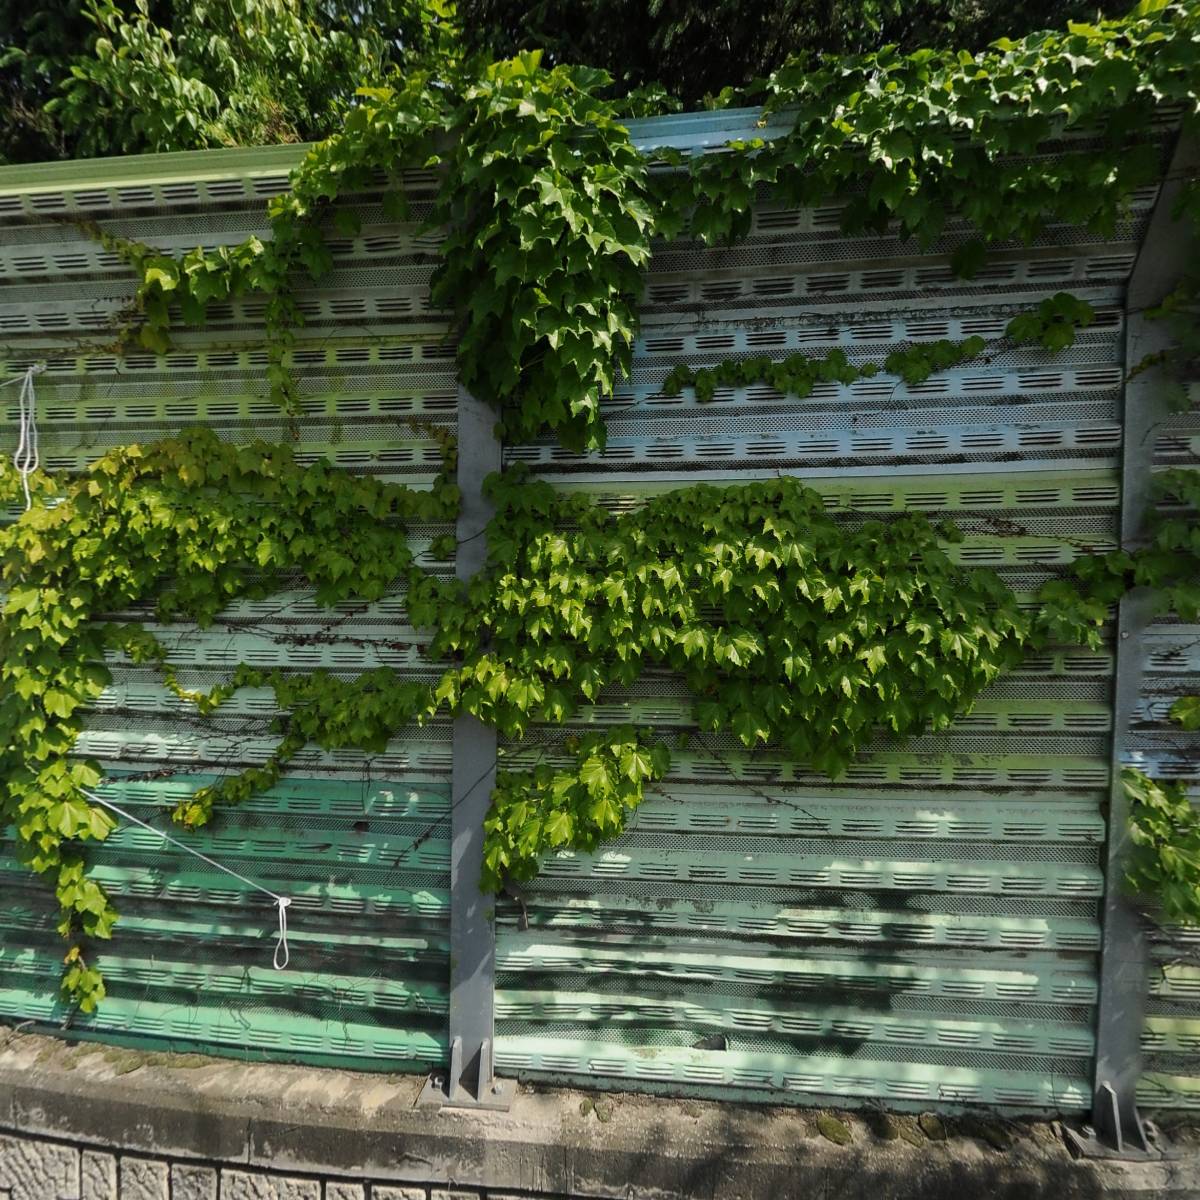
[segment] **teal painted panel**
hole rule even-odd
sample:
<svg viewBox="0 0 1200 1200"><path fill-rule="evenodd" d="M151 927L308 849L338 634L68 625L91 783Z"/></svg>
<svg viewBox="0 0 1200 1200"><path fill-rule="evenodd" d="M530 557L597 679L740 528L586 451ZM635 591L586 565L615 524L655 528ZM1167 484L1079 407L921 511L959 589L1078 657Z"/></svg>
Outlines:
<svg viewBox="0 0 1200 1200"><path fill-rule="evenodd" d="M267 758L278 740L272 691L246 688L209 719L166 691L155 672L113 655L113 682L89 713L78 751L99 761L109 780L104 794L135 815L274 893L290 896L288 968L273 970L278 915L270 898L128 823L87 856L121 913L112 941L92 950L110 993L92 1016L70 1012L57 997L62 952L52 897L7 855L11 835L0 834L0 1017L124 1044L376 1069L421 1071L446 1057L450 724L404 731L378 755L306 749L281 784L193 834L171 824L169 809L204 783ZM298 379L299 416L293 424L269 398L263 302L254 296L214 306L204 329L180 329L167 353L112 354L112 318L133 290L129 269L64 216L78 215L171 252L232 242L266 230L266 202L281 191L300 150L291 148L108 160L0 173L0 379L44 360L36 382L42 463L52 471L79 472L112 446L167 437L200 423L232 443L261 438L290 444L301 464L326 457L338 468L428 488L442 461L429 422L453 428L456 418L455 348L445 318L428 303L428 279L440 234L422 227L434 179L428 172L408 173L412 220L384 219L378 189L355 199L361 233L333 240L333 272L297 298L305 319L287 356ZM234 603L207 630L154 623L148 607L110 616L143 621L160 636L185 688L206 689L226 679L239 661L290 673L324 669L349 677L382 665L411 678L432 678L438 669L408 621L403 585L378 601L323 609L302 589ZM410 528L410 545L421 567L448 575L454 562L433 557L429 544L448 527ZM16 393L0 394L0 453L16 430Z"/></svg>
<svg viewBox="0 0 1200 1200"><path fill-rule="evenodd" d="M497 1062L502 1070L545 1079L759 1100L982 1104L1076 1110L1088 1102L1112 652L1053 646L1029 659L944 737L872 746L836 786L767 752L697 737L622 841L598 854L559 856L525 893L498 906ZM924 250L885 234L843 237L837 198L816 210L758 203L748 241L734 249L659 245L645 291L633 376L609 402L610 444L599 456L575 456L547 441L507 450L543 476L619 512L686 483L799 475L837 511L952 516L966 531L960 561L996 568L1029 604L1041 581L1086 548L1111 546L1118 503L1124 288L1155 188L1136 194L1128 219L1106 237L1058 226L1035 246L997 246L979 279L966 285L947 268L964 226ZM270 971L275 912L267 898L215 871L176 860L153 835L123 829L93 863L125 915L102 959L113 994L97 1016L72 1020L73 1036L265 1058L415 1070L445 1057L449 729L404 732L380 755L306 753L294 778L195 836L195 846L293 898L290 970ZM175 251L263 230L263 207L301 151L291 147L0 169L0 376L47 358L37 389L47 465L75 472L116 443L162 437L201 421L229 440L292 440L289 426L266 396L262 311L252 298L217 308L206 331L182 331L170 353L112 356L104 326L130 288L124 267L61 218L76 213ZM333 242L334 272L299 298L307 318L292 352L303 412L294 444L303 462L325 454L338 466L427 487L437 466L436 442L413 422L455 420L454 337L427 297L436 234L419 229L434 178L409 172L415 220L391 223L370 194L354 205L362 232ZM270 752L270 694L248 689L212 722L197 722L145 671L114 660L115 681L91 715L83 748L119 776L124 803L154 822L199 782ZM676 363L839 346L857 363L922 340L1001 333L1010 316L1060 288L1091 299L1099 317L1064 356L1013 348L913 387L883 376L790 399L765 388L721 389L707 406L659 392ZM241 658L287 670L392 668L426 678L435 672L396 592L374 606L324 613L300 593L232 607L212 633L162 629L185 686L211 686ZM36 883L0 869L0 1013L61 1025L53 915ZM1160 1058L1155 1086L1199 1096L1198 987L1173 965L1146 1034ZM648 677L633 693L604 696L578 723L629 720L687 730L686 702L672 680ZM634 135L694 150L743 129L745 113L673 118ZM1163 649L1162 672L1179 676L1195 654L1182 642ZM438 529L412 531L423 566L448 572L427 550ZM1172 463L1197 452L1186 438L1163 452ZM3 429L15 429L15 396L0 401ZM1146 698L1148 715L1160 717L1165 691Z"/></svg>
<svg viewBox="0 0 1200 1200"><path fill-rule="evenodd" d="M1151 959L1147 982L1146 1020L1142 1036L1144 1072L1137 1092L1145 1113L1177 1109L1200 1111L1200 930L1152 920L1148 931ZM1185 782L1194 804L1200 802L1200 734L1183 732L1166 715L1174 701L1182 696L1200 694L1200 626L1178 623L1165 619L1152 625L1142 642L1143 672L1139 706L1128 742L1128 762L1153 777ZM1163 463L1170 452L1173 466L1200 467L1200 452L1180 460L1173 444L1157 457Z"/></svg>
<svg viewBox="0 0 1200 1200"><path fill-rule="evenodd" d="M69 1019L70 1033L131 1044L394 1070L421 1070L444 1057L447 1002L449 799L446 785L293 778L201 831L185 835L169 822L168 805L213 778L176 776L168 781L117 782L105 791L121 807L270 890L290 897L288 970L272 969L277 933L275 905L268 897L170 846L148 831L125 823L90 858L94 874L109 889L121 914L112 942L97 948L109 995L93 1015L71 1014L56 996L63 944L54 932L56 914L45 892L12 862L0 858L0 1013L57 1027Z"/></svg>
<svg viewBox="0 0 1200 1200"><path fill-rule="evenodd" d="M853 1051L854 1037L840 1038L844 1053L834 1051L776 1054L725 1050L718 1053L691 1049L666 1050L647 1045L634 1048L568 1036L506 1036L498 1052L498 1070L573 1084L585 1079L591 1085L782 1103L818 1104L836 1096L840 1104L884 1101L897 1108L960 1105L984 1105L1025 1110L1081 1110L1091 1101L1088 1075L1009 1070L997 1073L882 1056L868 1060Z"/></svg>

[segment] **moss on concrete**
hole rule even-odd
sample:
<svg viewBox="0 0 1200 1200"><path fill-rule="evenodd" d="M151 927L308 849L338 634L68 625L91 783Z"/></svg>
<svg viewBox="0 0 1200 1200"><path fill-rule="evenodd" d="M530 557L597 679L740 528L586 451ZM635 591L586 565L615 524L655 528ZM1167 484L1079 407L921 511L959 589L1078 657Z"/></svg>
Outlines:
<svg viewBox="0 0 1200 1200"><path fill-rule="evenodd" d="M853 1140L853 1135L847 1123L830 1113L822 1113L817 1114L816 1121L817 1129L821 1136L837 1145L842 1146L850 1144Z"/></svg>
<svg viewBox="0 0 1200 1200"><path fill-rule="evenodd" d="M922 1113L917 1119L919 1128L930 1141L945 1141L948 1136L946 1127L941 1118L932 1113Z"/></svg>

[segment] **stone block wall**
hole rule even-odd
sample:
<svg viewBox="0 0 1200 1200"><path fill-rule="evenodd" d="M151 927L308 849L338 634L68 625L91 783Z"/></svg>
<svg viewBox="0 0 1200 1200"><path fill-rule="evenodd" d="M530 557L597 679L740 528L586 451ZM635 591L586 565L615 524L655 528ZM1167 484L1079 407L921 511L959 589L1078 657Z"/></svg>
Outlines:
<svg viewBox="0 0 1200 1200"><path fill-rule="evenodd" d="M0 1135L0 1200L523 1200L511 1192L374 1182L364 1179L330 1178L270 1171L228 1164L208 1165L162 1158L107 1152L36 1138Z"/></svg>

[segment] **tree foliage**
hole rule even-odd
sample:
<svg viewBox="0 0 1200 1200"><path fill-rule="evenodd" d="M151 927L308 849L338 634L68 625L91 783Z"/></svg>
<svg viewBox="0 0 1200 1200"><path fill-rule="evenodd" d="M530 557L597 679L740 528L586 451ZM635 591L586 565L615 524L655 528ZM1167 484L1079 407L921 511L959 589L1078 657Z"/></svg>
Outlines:
<svg viewBox="0 0 1200 1200"><path fill-rule="evenodd" d="M395 67L453 53L457 42L452 5L433 0L155 0L50 0L34 5L0 0L0 88L8 103L0 114L0 157L19 161L315 140L337 129L359 85Z"/></svg>
<svg viewBox="0 0 1200 1200"><path fill-rule="evenodd" d="M0 162L314 140L336 130L360 83L380 80L388 71L476 53L500 61L530 50L544 53L548 66L585 64L608 71L627 115L699 104L710 94L722 102L797 56L862 54L882 45L979 49L995 38L1123 12L1123 3L975 0L840 0L697 4L692 0L575 0L571 3L522 0L467 0L456 15L450 0L46 0L35 4L0 0Z"/></svg>
<svg viewBox="0 0 1200 1200"><path fill-rule="evenodd" d="M1067 21L1119 16L1130 7L1126 0L905 0L603 0L462 0L459 6L468 47L502 58L530 49L543 50L549 63L585 62L608 70L621 93L654 92L657 83L686 109L745 98L736 94L796 56L863 54L883 45L897 45L903 52L932 46L977 51L998 37L1018 37L1033 29L1062 27Z"/></svg>

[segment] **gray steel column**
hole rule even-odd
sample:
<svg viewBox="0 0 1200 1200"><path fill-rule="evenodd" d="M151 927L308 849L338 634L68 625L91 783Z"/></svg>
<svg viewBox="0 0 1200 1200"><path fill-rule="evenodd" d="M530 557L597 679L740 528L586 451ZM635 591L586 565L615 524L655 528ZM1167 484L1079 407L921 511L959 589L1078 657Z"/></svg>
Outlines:
<svg viewBox="0 0 1200 1200"><path fill-rule="evenodd" d="M480 892L484 822L496 776L497 732L471 716L458 716L453 727L451 856L450 879L451 901L449 1033L450 1057L448 1077L433 1076L421 1102L456 1106L508 1108L515 1088L512 1081L500 1082L493 1077L495 949L494 918L495 897ZM496 413L460 387L458 391L458 452L457 481L462 496L457 525L456 575L465 582L483 568L488 554L484 529L495 511L482 494L483 478L501 468L501 445L494 432Z"/></svg>
<svg viewBox="0 0 1200 1200"><path fill-rule="evenodd" d="M1136 1105L1136 1088L1142 1069L1141 1046L1149 960L1142 918L1123 884L1131 847L1128 826L1128 803L1121 781L1130 726L1140 692L1144 660L1143 634L1152 617L1153 598L1147 589L1135 589L1119 604L1113 706L1112 772L1105 865L1106 890L1103 911L1092 1123L1109 1148L1120 1152L1148 1150ZM1168 348L1171 342L1163 322L1146 319L1145 314L1179 283L1191 236L1191 228L1171 215L1183 179L1196 172L1200 157L1195 140L1180 138L1128 285L1125 309L1125 364L1127 372L1149 355ZM1152 504L1151 473L1155 442L1168 422L1160 369L1151 366L1128 381L1125 387L1121 493L1121 543L1130 548L1144 538Z"/></svg>

